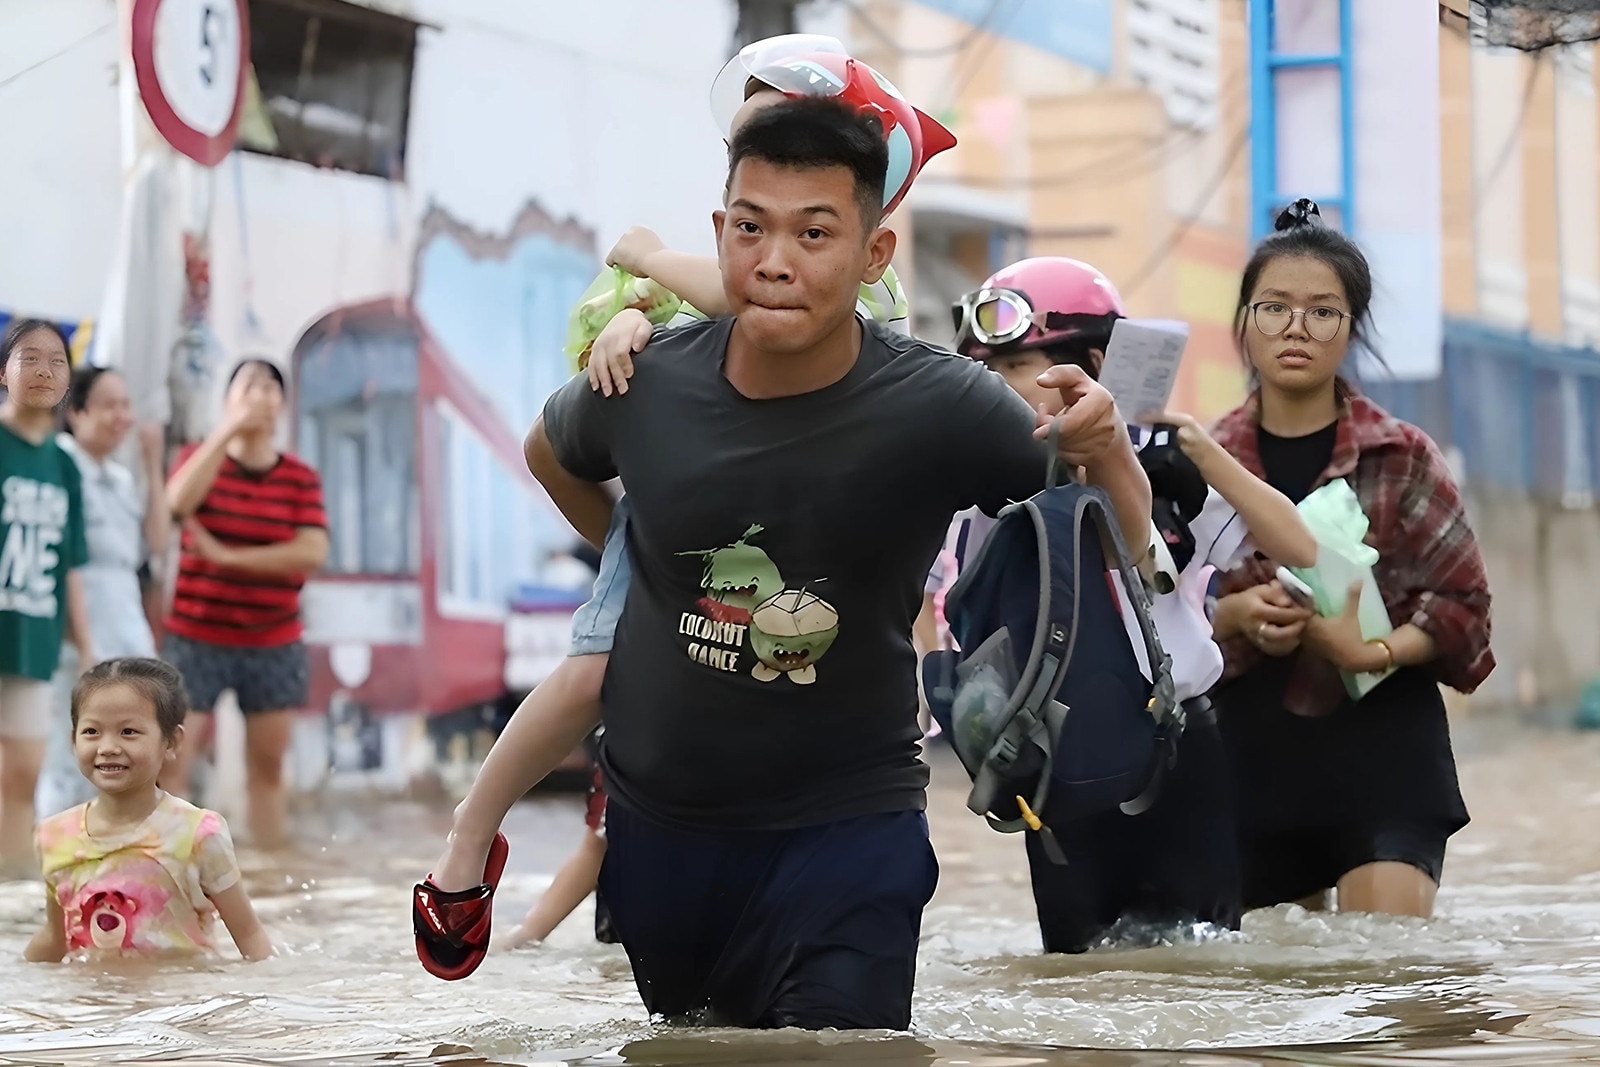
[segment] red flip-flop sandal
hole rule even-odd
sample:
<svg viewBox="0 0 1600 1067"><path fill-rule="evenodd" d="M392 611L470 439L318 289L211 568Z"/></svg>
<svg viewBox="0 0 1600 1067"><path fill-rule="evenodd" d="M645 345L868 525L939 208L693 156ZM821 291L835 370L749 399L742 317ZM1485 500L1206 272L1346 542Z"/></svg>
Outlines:
<svg viewBox="0 0 1600 1067"><path fill-rule="evenodd" d="M432 875L413 888L413 921L417 955L424 969L439 978L452 981L463 979L475 971L487 954L491 929L492 899L506 865L509 849L505 836L497 832L488 854L482 885L466 890L451 892L441 891L432 883Z"/></svg>

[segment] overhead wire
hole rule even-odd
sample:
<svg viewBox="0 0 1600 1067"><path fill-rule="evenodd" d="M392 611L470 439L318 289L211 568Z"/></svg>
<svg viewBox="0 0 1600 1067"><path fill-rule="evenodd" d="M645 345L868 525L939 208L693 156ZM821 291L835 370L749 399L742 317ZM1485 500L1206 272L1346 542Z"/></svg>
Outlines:
<svg viewBox="0 0 1600 1067"><path fill-rule="evenodd" d="M1133 146L1116 149L1105 156L1054 174L1008 178L963 177L945 179L948 183L1003 190L1028 190L1071 186L1092 187L1110 183L1147 170L1155 165L1167 162L1193 147L1186 139L1198 143L1205 131L1182 126L1182 136L1175 136L1170 132L1143 138Z"/></svg>
<svg viewBox="0 0 1600 1067"><path fill-rule="evenodd" d="M0 89L4 88L28 74L69 53L113 28L117 23L113 21L102 25L55 52L11 74L0 80Z"/></svg>
<svg viewBox="0 0 1600 1067"><path fill-rule="evenodd" d="M962 178L961 184L991 188L1032 189L1116 181L1169 162L1202 142L1208 129L1194 125L1178 125L1157 136L1057 174L1009 179ZM1126 295L1143 286L1203 215L1248 144L1250 128L1247 120L1233 138L1221 166L1204 187L1202 194L1135 273L1130 284L1122 289ZM959 41L936 49L909 49L899 45L853 0L842 0L845 6L860 19L864 26L902 58L928 58L962 54L989 29L1004 0L992 0L982 19ZM1246 72L1239 67L1217 93L1219 104L1238 90ZM974 63L952 89L950 103L959 98L981 68L981 61ZM985 43L992 47L999 35L988 31Z"/></svg>
<svg viewBox="0 0 1600 1067"><path fill-rule="evenodd" d="M1488 190L1493 187L1518 147L1521 133L1533 100L1544 55L1540 53L1530 58L1522 96L1516 118L1512 123L1492 165L1482 180L1475 183L1473 202L1473 217L1477 216Z"/></svg>
<svg viewBox="0 0 1600 1067"><path fill-rule="evenodd" d="M1195 125L1175 125L1160 133L1144 138L1132 145L1118 148L1102 156L1052 174L1006 178L950 178L947 182L982 188L1006 190L1025 190L1077 186L1087 188L1097 187L1127 178L1166 164L1197 147L1209 132L1208 128ZM1217 100L1222 103L1243 87L1245 72L1236 69L1218 92Z"/></svg>
<svg viewBox="0 0 1600 1067"><path fill-rule="evenodd" d="M997 19L990 13L990 30L979 43L980 47L972 52L965 51L958 56L957 63L966 62L966 69L951 85L941 105L941 110L953 107L984 68L984 64L1001 39L1000 31L1020 7L1023 0L1015 0L1015 7L1008 11L1005 18Z"/></svg>
<svg viewBox="0 0 1600 1067"><path fill-rule="evenodd" d="M1175 249L1192 226L1199 221L1249 143L1250 127L1247 120L1239 129L1222 164L1207 183L1189 211L1177 223L1167 236L1133 275L1129 283L1119 289L1125 297L1136 291L1152 277L1161 264Z"/></svg>
<svg viewBox="0 0 1600 1067"><path fill-rule="evenodd" d="M908 48L903 46L871 17L862 5L853 0L840 0L844 7L859 19L865 28L897 55L903 58L936 58L960 54L988 30L1004 0L991 0L983 16L974 23L964 36L950 44L931 48Z"/></svg>
<svg viewBox="0 0 1600 1067"><path fill-rule="evenodd" d="M1169 163L1203 141L1209 129L1195 125L1174 125L1162 133L1115 150L1102 157L1055 174L1017 177L949 179L952 183L997 190L1023 190L1072 186L1096 187L1115 182ZM1008 19L996 19L1005 0L992 0L982 17L960 40L936 49L913 49L901 47L855 0L839 0L867 29L901 57L924 58L963 53L982 38L982 51L960 57L969 60L965 73L954 83L943 106L931 112L937 114L956 102L983 67L982 59L1000 38L997 29ZM1230 73L1228 83L1219 89L1218 101L1231 97L1247 74L1241 67ZM940 178L930 175L923 181L938 185Z"/></svg>

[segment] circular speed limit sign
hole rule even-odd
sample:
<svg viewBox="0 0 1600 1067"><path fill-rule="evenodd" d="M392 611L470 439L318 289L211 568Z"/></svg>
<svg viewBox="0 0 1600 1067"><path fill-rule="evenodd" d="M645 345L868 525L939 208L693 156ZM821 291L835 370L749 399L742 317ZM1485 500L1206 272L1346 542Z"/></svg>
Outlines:
<svg viewBox="0 0 1600 1067"><path fill-rule="evenodd" d="M155 127L176 150L204 165L216 165L232 150L240 114L249 54L249 28L246 0L135 0L132 15L132 51L139 92Z"/></svg>

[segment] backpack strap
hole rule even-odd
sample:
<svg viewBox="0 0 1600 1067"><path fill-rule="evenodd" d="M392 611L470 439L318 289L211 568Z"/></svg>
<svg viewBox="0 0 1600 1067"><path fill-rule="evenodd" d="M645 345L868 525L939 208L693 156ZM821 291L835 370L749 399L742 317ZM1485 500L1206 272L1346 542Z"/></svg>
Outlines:
<svg viewBox="0 0 1600 1067"><path fill-rule="evenodd" d="M1007 506L997 517L1002 521L1025 514L1033 526L1039 565L1039 601L1032 644L1012 698L996 726L996 740L975 775L967 807L987 818L997 831L1015 832L1028 828L1026 819L998 820L990 812L1002 800L1000 776L1021 753L1020 743L1036 743L1045 755L1046 765L1032 802L1034 810L1043 810L1049 787L1053 750L1043 709L1058 682L1059 665L1070 652L1071 631L1051 624L1050 546L1044 516L1032 499ZM990 548L1005 539L991 533L946 596L947 608L958 605L979 572Z"/></svg>
<svg viewBox="0 0 1600 1067"><path fill-rule="evenodd" d="M1047 440L1048 455L1045 486L1046 490L1057 488L1061 483L1057 472L1066 466L1061 463L1059 450L1060 428L1063 415L1059 414L1051 420ZM1066 480L1075 481L1074 472L1069 469Z"/></svg>
<svg viewBox="0 0 1600 1067"><path fill-rule="evenodd" d="M1018 685L1018 691L1030 691L1047 643L1047 626L1051 612L1050 553L1043 516L1031 499L1008 505L999 512L997 519L1002 522L1016 514L1026 514L1034 526L1039 570L1039 602L1033 642ZM946 612L947 618L960 606L981 572L988 553L1004 540L996 530L978 546L977 553L969 565L964 565L958 578L946 594ZM1007 708L1007 718L1023 705L1020 697Z"/></svg>
<svg viewBox="0 0 1600 1067"><path fill-rule="evenodd" d="M1048 524L1036 501L1031 499L1015 506L1026 513L1033 525L1040 556L1040 609L1027 671L1033 683L1017 687L1027 695L1011 711L1000 736L975 777L968 808L985 817L993 829L1003 832L1038 831L1048 857L1057 864L1067 862L1058 841L1037 814L1045 810L1052 784L1055 749L1052 719L1058 724L1069 711L1054 698L1070 663L1079 630L1081 607L1081 537L1076 530L1073 536L1074 573L1080 579L1074 583L1071 610L1065 623L1053 620L1051 610L1051 552ZM1044 763L1031 798L1015 797L1021 817L1003 821L991 813L1001 799L1002 776L1021 752L1020 743L1033 743L1042 752ZM1081 526L1085 503L1080 498L1074 521Z"/></svg>
<svg viewBox="0 0 1600 1067"><path fill-rule="evenodd" d="M1170 658L1164 651L1150 615L1150 601L1145 581L1135 565L1104 489L1082 485L1074 503L1073 548L1075 583L1069 624L1052 623L1051 558L1048 530L1042 511L1032 499L1009 505L997 517L1003 520L1018 512L1026 513L1034 527L1039 566L1039 606L1032 647L1012 699L998 725L996 741L976 772L967 806L985 817L993 828L1006 833L1032 829L1049 838L1044 843L1053 860L1061 849L1035 814L1046 808L1055 752L1048 724L1050 714L1066 714L1054 697L1070 663L1080 619L1082 520L1094 508L1097 528L1109 536L1116 557L1115 564L1138 621L1154 679L1149 708L1171 748L1182 728L1182 711L1176 700ZM991 813L1001 800L1002 776L1028 743L1037 744L1046 761L1032 800L1016 797L1023 818L1002 821ZM991 535L945 596L947 613L963 600L991 547L1004 539ZM1159 760L1145 792L1122 806L1129 815L1145 810L1153 803L1170 758ZM1059 453L1060 416L1050 422L1046 490L1058 488L1061 465ZM967 527L958 538L958 551L964 549Z"/></svg>
<svg viewBox="0 0 1600 1067"><path fill-rule="evenodd" d="M1078 526L1085 511L1092 506L1100 512L1100 524L1110 536L1116 556L1116 566L1145 643L1146 653L1153 677L1149 709L1156 721L1162 751L1153 765L1150 779L1141 794L1119 806L1125 814L1136 815L1148 810L1155 802L1164 781L1165 773L1175 762L1177 741L1184 728L1184 710L1177 700L1170 656L1165 652L1153 622L1148 589L1142 576L1134 566L1122 532L1114 517L1108 496L1101 489L1091 488L1077 504Z"/></svg>
<svg viewBox="0 0 1600 1067"><path fill-rule="evenodd" d="M1081 609L1081 537L1078 531L1084 511L1081 497L1076 510L1072 549L1074 581L1071 611L1065 624L1053 621L1050 609L1051 587L1051 552L1048 526L1036 500L1021 503L1032 521L1040 553L1041 612L1035 628L1035 651L1029 662L1030 670L1038 660L1038 673L1018 714L1027 716L1028 738L1038 744L1044 755L1044 766L1031 801L1016 797L1022 817L1016 820L999 820L984 811L992 827L1009 832L1030 829L1043 834L1046 850L1055 862L1066 863L1058 843L1036 813L1045 811L1052 780L1055 746L1050 724L1052 717L1058 722L1069 712L1055 697L1071 661L1079 628Z"/></svg>
<svg viewBox="0 0 1600 1067"><path fill-rule="evenodd" d="M969 541L973 523L971 517L961 521L956 544L952 553L956 562L957 578L966 573L965 554ZM954 693L956 657L947 655L942 658L939 680L939 688L942 693ZM951 597L955 582L945 589L945 635L949 643L939 651L949 651L954 642L949 632L948 615L952 602Z"/></svg>

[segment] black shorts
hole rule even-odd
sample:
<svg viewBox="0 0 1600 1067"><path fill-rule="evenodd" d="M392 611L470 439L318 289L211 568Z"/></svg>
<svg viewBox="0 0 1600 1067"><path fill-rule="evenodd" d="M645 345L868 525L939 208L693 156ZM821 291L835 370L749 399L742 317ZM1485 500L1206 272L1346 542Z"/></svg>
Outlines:
<svg viewBox="0 0 1600 1067"><path fill-rule="evenodd" d="M1244 903L1249 909L1296 901L1331 888L1349 871L1373 862L1400 862L1416 867L1438 885L1441 879L1449 831L1418 824L1396 822L1370 827L1310 828L1252 834L1241 845L1244 880Z"/></svg>
<svg viewBox="0 0 1600 1067"><path fill-rule="evenodd" d="M268 711L303 709L309 701L309 663L306 648L301 641L265 648L236 647L195 640L169 632L163 642L162 657L182 673L191 711L210 714L224 690L233 689L244 714Z"/></svg>
<svg viewBox="0 0 1600 1067"><path fill-rule="evenodd" d="M909 1027L921 916L937 882L937 865L921 811L870 815L795 830L700 833L662 827L613 801L607 811L607 852L599 881L613 926L631 960L639 992L650 1015L698 1025L903 1030Z"/></svg>
<svg viewBox="0 0 1600 1067"><path fill-rule="evenodd" d="M1241 913L1241 885L1234 805L1225 751L1213 718L1197 707L1179 743L1178 759L1153 807L1136 817L1113 811L1052 828L1069 862L1060 866L1047 856L1037 833L1025 833L1032 884L1045 952L1082 952L1098 943L1120 919L1163 926L1202 922L1237 930Z"/></svg>
<svg viewBox="0 0 1600 1067"><path fill-rule="evenodd" d="M1346 700L1329 714L1310 718L1292 713L1283 704L1293 660L1273 660L1217 689L1221 725L1235 774L1246 907L1264 907L1297 900L1333 887L1349 871L1373 862L1405 862L1439 882L1448 838L1469 821L1458 783L1448 721L1436 676L1427 668L1402 668L1359 701Z"/></svg>

